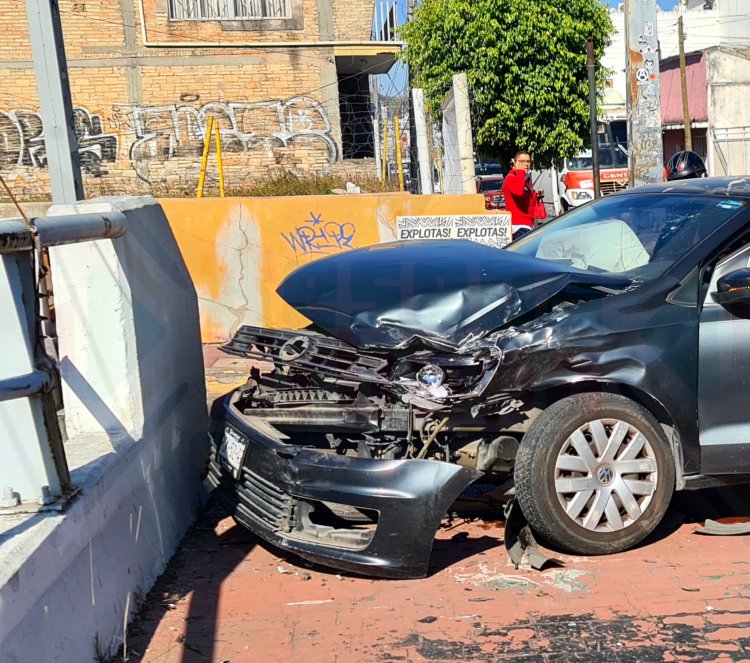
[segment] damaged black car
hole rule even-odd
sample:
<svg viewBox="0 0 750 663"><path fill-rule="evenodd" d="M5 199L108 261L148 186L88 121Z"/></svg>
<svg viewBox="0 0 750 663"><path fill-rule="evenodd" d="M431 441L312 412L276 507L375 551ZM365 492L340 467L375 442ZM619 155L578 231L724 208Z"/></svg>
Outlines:
<svg viewBox="0 0 750 663"><path fill-rule="evenodd" d="M211 430L213 445L207 481L241 524L279 547L332 567L383 577L416 577L426 575L435 532L456 498L476 480L512 483L516 500L532 529L552 545L581 554L607 554L635 546L659 524L675 491L743 480L750 472L750 224L750 180L705 179L633 189L589 203L539 228L502 250L461 240L393 243L354 250L306 264L287 277L277 292L312 322L306 330L241 327L224 351L258 360L245 385L213 403Z"/></svg>

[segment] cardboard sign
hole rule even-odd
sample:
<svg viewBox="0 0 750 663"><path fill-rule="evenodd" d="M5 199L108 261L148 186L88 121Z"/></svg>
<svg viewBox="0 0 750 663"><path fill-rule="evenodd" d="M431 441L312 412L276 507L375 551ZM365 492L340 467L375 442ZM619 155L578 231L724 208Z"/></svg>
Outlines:
<svg viewBox="0 0 750 663"><path fill-rule="evenodd" d="M398 240L460 239L468 240L498 248L502 248L512 240L511 214L500 214L474 215L405 216L399 216L396 220Z"/></svg>

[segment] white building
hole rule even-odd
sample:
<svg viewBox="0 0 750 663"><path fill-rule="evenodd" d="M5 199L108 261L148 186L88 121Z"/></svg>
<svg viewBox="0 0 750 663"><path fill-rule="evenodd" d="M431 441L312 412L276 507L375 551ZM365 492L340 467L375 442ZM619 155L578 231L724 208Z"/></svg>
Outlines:
<svg viewBox="0 0 750 663"><path fill-rule="evenodd" d="M660 59L672 57L679 54L678 29L677 25L678 17L682 12L686 39L685 52L701 51L716 46L732 47L740 49L750 48L750 0L680 0L672 11L658 11L657 32L661 50ZM616 9L612 9L610 15L616 31L612 38L612 43L605 53L601 63L611 71L611 89L605 96L604 111L614 117L623 117L626 97L626 51L624 2Z"/></svg>

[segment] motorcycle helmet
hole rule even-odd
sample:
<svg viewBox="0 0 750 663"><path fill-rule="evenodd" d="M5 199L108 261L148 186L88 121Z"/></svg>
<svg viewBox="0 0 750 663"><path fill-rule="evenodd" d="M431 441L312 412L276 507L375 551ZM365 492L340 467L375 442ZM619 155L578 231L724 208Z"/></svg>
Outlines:
<svg viewBox="0 0 750 663"><path fill-rule="evenodd" d="M666 167L667 177L668 181L705 177L707 176L707 171L706 166L702 158L695 152L685 150L675 153L669 160Z"/></svg>

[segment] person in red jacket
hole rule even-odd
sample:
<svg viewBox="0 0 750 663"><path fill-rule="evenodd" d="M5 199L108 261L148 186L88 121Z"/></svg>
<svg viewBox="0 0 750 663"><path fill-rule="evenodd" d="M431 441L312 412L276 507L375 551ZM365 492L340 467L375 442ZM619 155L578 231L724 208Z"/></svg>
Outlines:
<svg viewBox="0 0 750 663"><path fill-rule="evenodd" d="M538 194L531 187L528 181L528 174L530 170L532 161L529 153L521 150L517 152L513 161L513 168L504 179L503 192L505 199L506 209L511 212L511 218L512 230L514 238L529 231L535 227L535 220L534 211L539 200Z"/></svg>

